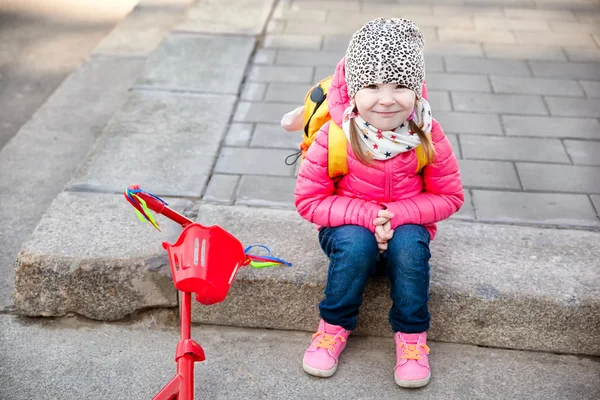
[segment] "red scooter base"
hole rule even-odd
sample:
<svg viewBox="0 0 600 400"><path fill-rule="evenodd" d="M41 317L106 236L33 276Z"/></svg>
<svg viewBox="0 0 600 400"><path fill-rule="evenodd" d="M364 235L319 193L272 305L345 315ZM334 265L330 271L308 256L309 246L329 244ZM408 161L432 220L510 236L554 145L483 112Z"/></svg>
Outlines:
<svg viewBox="0 0 600 400"><path fill-rule="evenodd" d="M176 374L170 382L162 388L160 392L152 400L194 400L194 363L204 361L206 357L201 346L196 342L190 338L191 332L191 293L184 292L182 297L181 314L181 336L177 346L176 356L177 368Z"/></svg>

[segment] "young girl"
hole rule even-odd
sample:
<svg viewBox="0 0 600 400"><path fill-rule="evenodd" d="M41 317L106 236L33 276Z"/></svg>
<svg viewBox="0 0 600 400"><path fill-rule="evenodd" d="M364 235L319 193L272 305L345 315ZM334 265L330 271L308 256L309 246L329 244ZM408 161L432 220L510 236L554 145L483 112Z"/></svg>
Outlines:
<svg viewBox="0 0 600 400"><path fill-rule="evenodd" d="M433 120L429 104L422 96L424 81L423 35L417 26L410 20L379 18L368 23L353 35L344 59L337 66L327 97L331 122L343 128L349 143L347 160L349 172L337 183L328 177L328 123L323 126L310 147L299 172L295 194L295 204L302 217L320 226L319 239L322 248L330 260L325 296L319 305L321 321L303 360L303 368L309 374L322 377L332 376L337 368L339 356L351 331L355 328L365 286L379 265L383 265L390 281L393 304L389 314L389 321L395 334L397 362L395 370L395 382L402 387L421 387L428 383L431 376L426 342L430 319L428 310L429 290L429 244L436 232L436 222L447 218L460 209L464 198L458 167L449 142L437 121Z"/></svg>

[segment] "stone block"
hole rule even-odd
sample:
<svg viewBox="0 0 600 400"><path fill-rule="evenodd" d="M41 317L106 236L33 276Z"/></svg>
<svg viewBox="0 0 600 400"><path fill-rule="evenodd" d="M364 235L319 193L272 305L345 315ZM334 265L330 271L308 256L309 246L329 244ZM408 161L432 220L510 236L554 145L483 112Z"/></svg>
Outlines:
<svg viewBox="0 0 600 400"><path fill-rule="evenodd" d="M276 59L276 64L281 65L321 66L335 67L344 56L345 55L343 51L324 52L318 51L298 51L281 49L278 52Z"/></svg>
<svg viewBox="0 0 600 400"><path fill-rule="evenodd" d="M303 133L301 132L287 132L278 124L264 124L260 123L256 125L256 128L250 144L251 147L274 148L289 149L294 151L298 150L299 146L303 139L302 137Z"/></svg>
<svg viewBox="0 0 600 400"><path fill-rule="evenodd" d="M161 45L149 58L146 65L146 73L137 81L137 86L158 89L165 89L216 93L237 94L247 64L254 47L254 38L230 36L186 35L171 35L164 40ZM210 63L205 62L210 59Z"/></svg>
<svg viewBox="0 0 600 400"><path fill-rule="evenodd" d="M478 220L485 222L529 224L561 226L592 227L599 227L600 223L586 195L572 194L540 193L525 193L473 190L474 199Z"/></svg>
<svg viewBox="0 0 600 400"><path fill-rule="evenodd" d="M235 113L233 119L236 122L258 122L275 123L279 124L283 115L295 108L294 106L287 103L269 103L247 102L239 102Z"/></svg>
<svg viewBox="0 0 600 400"><path fill-rule="evenodd" d="M495 93L518 94L528 94L551 95L570 97L583 97L584 94L577 82L572 80L547 79L533 78L523 78L499 76L492 76L490 77Z"/></svg>
<svg viewBox="0 0 600 400"><path fill-rule="evenodd" d="M433 110L448 111L452 111L452 106L450 102L449 92L441 91L428 91L428 102L430 103Z"/></svg>
<svg viewBox="0 0 600 400"><path fill-rule="evenodd" d="M294 202L294 193L296 182L296 177L275 177L271 176L243 175L241 180L235 203L241 205L295 209Z"/></svg>
<svg viewBox="0 0 600 400"><path fill-rule="evenodd" d="M576 33L560 33L538 32L515 32L517 43L546 45L559 46L586 47L594 48L597 46L590 34Z"/></svg>
<svg viewBox="0 0 600 400"><path fill-rule="evenodd" d="M590 197L593 204L595 208L597 214L600 218L600 195L591 195Z"/></svg>
<svg viewBox="0 0 600 400"><path fill-rule="evenodd" d="M450 142L453 152L457 158L458 159L462 158L461 154L460 147L457 135L453 134L446 134L446 136Z"/></svg>
<svg viewBox="0 0 600 400"><path fill-rule="evenodd" d="M587 165L600 166L600 141L567 140L563 140L568 153L575 165Z"/></svg>
<svg viewBox="0 0 600 400"><path fill-rule="evenodd" d="M289 166L285 164L285 159L289 154L289 150L246 148L223 147L220 153L215 167L214 172L218 173L233 174L245 174L275 176L292 176L294 171L293 166Z"/></svg>
<svg viewBox="0 0 600 400"><path fill-rule="evenodd" d="M486 74L491 74L503 76L530 77L531 74L525 62L517 60L503 60L493 59L495 60L477 58L455 57L446 57L446 71L453 73Z"/></svg>
<svg viewBox="0 0 600 400"><path fill-rule="evenodd" d="M520 190L521 188L516 172L515 166L511 162L507 162L483 160L459 160L461 178L463 186L471 188L502 189L513 189Z"/></svg>
<svg viewBox="0 0 600 400"><path fill-rule="evenodd" d="M305 84L297 84L275 83L270 83L266 93L265 101L270 102L286 102L293 103L299 106L303 104L307 92L313 87L313 83ZM290 106L290 110L295 107Z"/></svg>
<svg viewBox="0 0 600 400"><path fill-rule="evenodd" d="M256 65L252 65L248 77L248 81L263 82L299 83L311 83L313 79L313 68L306 66L288 66Z"/></svg>
<svg viewBox="0 0 600 400"><path fill-rule="evenodd" d="M600 98L600 82L588 81L580 81L580 83L584 90L587 97L592 98Z"/></svg>
<svg viewBox="0 0 600 400"><path fill-rule="evenodd" d="M255 53L253 57L252 62L254 64L274 64L277 53L277 50L273 49L258 49Z"/></svg>
<svg viewBox="0 0 600 400"><path fill-rule="evenodd" d="M345 35L329 35L324 37L323 46L323 51L341 51L345 52L348 46L350 40L352 36L350 33Z"/></svg>
<svg viewBox="0 0 600 400"><path fill-rule="evenodd" d="M258 36L262 33L269 16L275 0L263 0L259 1L249 0L203 0L202 2L188 9L186 19L176 26L177 30L189 32L202 32L212 34L219 34Z"/></svg>
<svg viewBox="0 0 600 400"><path fill-rule="evenodd" d="M596 339L599 333L598 287L592 283L599 279L597 268L589 268L589 260L600 259L598 246L599 234L594 232L480 224L456 221L440 223L438 238L432 242L432 260L431 301L432 325L429 333L432 340L480 344L486 346L592 354L600 354L600 345ZM319 247L316 228L299 217L296 211L240 207L201 205L198 222L222 225L244 244L261 243L267 245L274 255L292 262L294 266L256 270L246 268L239 271L226 300L210 307L195 307L192 320L202 323L310 331L314 331L318 316L317 304L322 298L326 280L328 261ZM388 282L380 278L371 280L367 286L356 335L391 336L387 315L390 305Z"/></svg>
<svg viewBox="0 0 600 400"><path fill-rule="evenodd" d="M520 19L534 20L535 19L539 20L552 21L577 21L577 17L575 15L572 11L564 10L551 10L539 9L529 10L517 8L506 8L504 11L506 16L509 18Z"/></svg>
<svg viewBox="0 0 600 400"><path fill-rule="evenodd" d="M445 71L444 62L443 57L436 55L426 54L424 55L426 70L428 72L441 72Z"/></svg>
<svg viewBox="0 0 600 400"><path fill-rule="evenodd" d="M512 44L508 45L498 44L485 44L483 47L488 58L499 59L530 60L563 61L567 60L565 55L561 48L552 46L520 45L516 45Z"/></svg>
<svg viewBox="0 0 600 400"><path fill-rule="evenodd" d="M573 62L564 63L542 62L532 61L530 63L534 76L550 78L569 79L577 79L600 80L600 69L597 65L588 63L571 63Z"/></svg>
<svg viewBox="0 0 600 400"><path fill-rule="evenodd" d="M246 101L260 101L264 100L265 95L267 88L267 83L251 82L247 82L243 84L240 99Z"/></svg>
<svg viewBox="0 0 600 400"><path fill-rule="evenodd" d="M600 118L600 99L581 99L557 97L546 97L546 102L550 110L551 115L557 116L574 117L587 117Z"/></svg>
<svg viewBox="0 0 600 400"><path fill-rule="evenodd" d="M454 43L442 42L436 41L438 42L427 42L424 49L425 54L448 56L477 57L483 57L484 55L480 44L460 43Z"/></svg>
<svg viewBox="0 0 600 400"><path fill-rule="evenodd" d="M600 26L597 24L593 24L578 22L548 22L553 31L559 33L583 33L596 34L600 33Z"/></svg>
<svg viewBox="0 0 600 400"><path fill-rule="evenodd" d="M103 39L94 50L94 53L115 54L129 56L145 56L153 52L173 25L174 25L183 18L183 10L175 8L171 9L163 9L158 12L155 9L146 7L136 7L129 15L112 30L110 34Z"/></svg>
<svg viewBox="0 0 600 400"><path fill-rule="evenodd" d="M505 31L479 30L465 30L445 28L440 28L438 31L439 40L443 42L447 42L486 43L500 43L505 44L512 43L516 43L515 35L511 32Z"/></svg>
<svg viewBox="0 0 600 400"><path fill-rule="evenodd" d="M252 136L254 129L254 124L248 123L232 123L225 138L225 142L224 142L226 146L241 147L247 146Z"/></svg>
<svg viewBox="0 0 600 400"><path fill-rule="evenodd" d="M273 14L273 18L278 19L292 21L320 22L325 22L327 17L328 12L325 10L310 10L306 9L300 10L277 8Z"/></svg>
<svg viewBox="0 0 600 400"><path fill-rule="evenodd" d="M571 47L562 47L567 55L567 56L570 61L579 62L585 62L600 63L600 49L583 48Z"/></svg>
<svg viewBox="0 0 600 400"><path fill-rule="evenodd" d="M464 203L457 213L453 214L450 218L452 220L456 220L473 221L476 219L475 212L472 201L472 197L469 190L465 189L464 192Z"/></svg>
<svg viewBox="0 0 600 400"><path fill-rule="evenodd" d="M319 50L321 47L322 39L321 35L293 34L269 34L264 37L263 47L266 48L284 49L307 50Z"/></svg>
<svg viewBox="0 0 600 400"><path fill-rule="evenodd" d="M210 173L235 102L235 96L166 94L158 92L133 92L120 112L115 115L96 144L87 160L70 184L73 188L117 193L123 191L129 184L138 183L147 186L156 195L199 197Z"/></svg>
<svg viewBox="0 0 600 400"><path fill-rule="evenodd" d="M553 163L563 163L570 164L570 161L560 140L556 139L542 138L497 137L488 137L472 135L461 135L460 139L464 159L506 160L517 161L531 161Z"/></svg>
<svg viewBox="0 0 600 400"><path fill-rule="evenodd" d="M500 18L504 17L503 9L499 7L481 7L465 6L461 5L457 6L453 0L451 5L437 4L432 5L434 16L450 16L455 15L477 17Z"/></svg>
<svg viewBox="0 0 600 400"><path fill-rule="evenodd" d="M461 134L465 133L487 135L502 135L503 133L498 114L468 113L464 113L440 111L434 110L433 113L433 117L439 122L446 133L450 133Z"/></svg>
<svg viewBox="0 0 600 400"><path fill-rule="evenodd" d="M600 194L600 167L584 166L562 166L549 164L525 163L517 163L517 169L525 191L562 192L575 193L596 194Z"/></svg>
<svg viewBox="0 0 600 400"><path fill-rule="evenodd" d="M139 76L144 64L143 60L130 58L97 56L88 60L62 82L47 100L0 150L0 219L2 223L0 234L3 243L0 247L0 310L8 309L13 304L14 272L12 264L21 246L34 230L45 211L85 159L90 148L112 115L121 108L127 97L127 91ZM43 168L31 167L39 164L43 159Z"/></svg>
<svg viewBox="0 0 600 400"><path fill-rule="evenodd" d="M487 76L483 75L461 74L450 74L428 73L427 76L427 86L428 90L466 91L473 92L491 92L491 87Z"/></svg>
<svg viewBox="0 0 600 400"><path fill-rule="evenodd" d="M475 17L474 20L475 30L496 31L505 31L509 32L516 31L537 31L550 32L550 27L546 21L542 20L528 20L516 19L496 18L498 19L491 18Z"/></svg>
<svg viewBox="0 0 600 400"><path fill-rule="evenodd" d="M540 96L513 95L505 94L465 93L467 92L452 92L452 99L455 111L494 113L523 114L521 115L548 115L545 105ZM567 99L570 101L574 99Z"/></svg>
<svg viewBox="0 0 600 400"><path fill-rule="evenodd" d="M572 118L550 117L524 116L513 116L505 115L501 117L507 135L512 136L521 136L560 137L595 139L600 139L600 123L597 119L589 118Z"/></svg>
<svg viewBox="0 0 600 400"><path fill-rule="evenodd" d="M211 177L203 197L203 201L210 202L232 204L234 200L237 186L241 176L236 175L214 174Z"/></svg>
<svg viewBox="0 0 600 400"><path fill-rule="evenodd" d="M62 316L68 313L75 313L97 320L118 320L138 310L153 307L177 307L176 291L170 279L170 269L165 251L160 247L163 240L173 242L181 229L178 225L157 215L157 220L163 231L158 232L148 224L142 224L136 217L133 209L122 195L62 192L52 203L32 235L23 247L16 261L15 292L15 310L19 315L36 316ZM172 208L182 212L192 204L183 200L166 200Z"/></svg>

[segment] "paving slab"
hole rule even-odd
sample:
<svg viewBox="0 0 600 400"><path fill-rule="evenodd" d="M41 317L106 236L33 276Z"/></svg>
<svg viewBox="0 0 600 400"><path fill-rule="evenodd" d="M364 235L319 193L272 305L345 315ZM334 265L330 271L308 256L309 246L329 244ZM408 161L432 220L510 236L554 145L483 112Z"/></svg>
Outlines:
<svg viewBox="0 0 600 400"><path fill-rule="evenodd" d="M75 172L112 114L121 107L127 96L127 90L133 83L143 67L143 60L98 57L89 60L78 70L67 78L0 152L0 210L2 247L0 246L0 309L9 308L12 304L14 273L12 264L22 244L35 228L43 213ZM41 160L44 168L37 168Z"/></svg>
<svg viewBox="0 0 600 400"><path fill-rule="evenodd" d="M146 71L136 83L136 87L141 87L168 90L190 91L227 94L237 94L247 64L254 47L255 41L254 37L206 35L172 35L165 38L158 49L150 56L146 65Z"/></svg>
<svg viewBox="0 0 600 400"><path fill-rule="evenodd" d="M504 115L500 117L505 130L508 136L529 136L544 137L567 138L600 139L600 122L594 118L545 117L541 116L518 116Z"/></svg>
<svg viewBox="0 0 600 400"><path fill-rule="evenodd" d="M15 312L22 315L35 316L60 316L73 313L100 320L117 320L140 309L152 307L175 307L177 303L176 291L172 285L167 257L161 246L162 241L174 242L181 230L178 225L158 216L163 233L138 220L133 209L122 195L90 193L63 192L56 198L42 218L36 229L21 250L15 263ZM193 204L184 200L167 200L172 208L180 212L190 209Z"/></svg>
<svg viewBox="0 0 600 400"><path fill-rule="evenodd" d="M600 344L597 340L599 324L600 291L595 283L599 278L600 268L590 268L590 260L600 260L598 244L600 233L595 232L467 223L453 220L441 223L438 237L432 244L431 312L432 318L431 337L436 340L512 348L595 354L600 354ZM227 299L222 303L209 307L195 307L193 317L196 322L228 325L312 331L318 322L317 304L321 300L326 281L328 261L318 245L316 228L299 217L294 210L280 210L238 206L230 207L204 204L200 206L198 222L205 224L219 224L239 238L242 243L268 245L274 255L292 262L295 266L260 270L244 269L239 271ZM357 334L391 336L387 315L390 305L388 283L383 279L375 279L367 286Z"/></svg>
<svg viewBox="0 0 600 400"><path fill-rule="evenodd" d="M556 116L577 117L589 117L600 118L600 99L581 99L557 97L546 97L545 99L551 114Z"/></svg>
<svg viewBox="0 0 600 400"><path fill-rule="evenodd" d="M565 54L561 48L557 47L526 45L513 45L491 44L484 44L483 48L488 58L499 59L532 60L565 61L567 61Z"/></svg>
<svg viewBox="0 0 600 400"><path fill-rule="evenodd" d="M490 135L503 135L502 127L499 115L495 114L460 112L451 112L434 110L433 113L434 118L439 121L446 133Z"/></svg>
<svg viewBox="0 0 600 400"><path fill-rule="evenodd" d="M95 145L90 155L70 184L70 188L118 193L132 183L145 184L155 195L200 197L218 153L220 141L225 134L225 129L236 100L236 96L216 95L196 95L154 92L133 92L120 112L113 118L102 136Z"/></svg>
<svg viewBox="0 0 600 400"><path fill-rule="evenodd" d="M590 63L576 63L572 62L566 63L550 62L530 61L529 64L533 72L534 76L552 78L562 78L596 80L600 80L600 72L597 65Z"/></svg>
<svg viewBox="0 0 600 400"><path fill-rule="evenodd" d="M93 52L95 54L116 54L130 56L146 56L156 49L159 44L172 26L184 17L184 8L162 8L138 6L130 14L97 45Z"/></svg>
<svg viewBox="0 0 600 400"><path fill-rule="evenodd" d="M462 182L464 187L479 188L514 189L519 190L521 188L514 164L509 162L482 160L459 160L460 172Z"/></svg>
<svg viewBox="0 0 600 400"><path fill-rule="evenodd" d="M239 175L216 174L212 174L208 185L202 200L209 202L232 204L234 200L236 189L239 183L240 177Z"/></svg>
<svg viewBox="0 0 600 400"><path fill-rule="evenodd" d="M470 112L474 111L488 113L500 113L526 115L549 115L544 102L540 96L533 96L509 94L494 94L482 93L460 92L452 92L451 95L455 111L466 112ZM570 101L572 99L564 99L560 98L560 100Z"/></svg>
<svg viewBox="0 0 600 400"><path fill-rule="evenodd" d="M433 378L425 389L415 390L401 389L394 383L395 349L391 338L365 337L351 337L341 358L339 370L333 377L326 379L312 377L304 373L301 366L302 355L310 340L310 333L304 332L246 329L204 325L192 328L192 335L204 349L207 359L195 366L195 397L226 400L239 399L260 399L345 398L350 391L356 398L389 400L413 395L426 400L440 399L459 400L478 398L544 400L550 398L567 398L577 400L591 400L600 396L596 378L600 371L598 359L534 352L494 349L429 341ZM43 397L70 400L85 398L105 398L150 399L175 373L174 351L178 338L178 330L150 321L143 321L133 325L88 323L73 318L58 320L31 320L2 315L0 321L3 339L0 343L0 394L4 400L19 400ZM30 358L35 356L36 364L31 365Z"/></svg>
<svg viewBox="0 0 600 400"><path fill-rule="evenodd" d="M524 78L491 76L490 79L495 93L518 94L528 94L553 95L567 97L584 97L584 92L575 80L554 79Z"/></svg>
<svg viewBox="0 0 600 400"><path fill-rule="evenodd" d="M265 175L272 176L292 176L294 171L294 167L285 164L285 158L290 154L290 150L251 148L223 147L219 155L213 172L219 173L234 174Z"/></svg>
<svg viewBox="0 0 600 400"><path fill-rule="evenodd" d="M474 199L478 220L486 222L532 224L543 225L590 227L595 228L600 227L600 222L586 195L572 194L501 192L494 191L474 190ZM525 186L526 191L531 187Z"/></svg>
<svg viewBox="0 0 600 400"><path fill-rule="evenodd" d="M274 0L202 0L189 9L185 19L175 27L175 30L190 32L203 32L211 34L233 34L253 36L257 36L262 33L275 1Z"/></svg>
<svg viewBox="0 0 600 400"><path fill-rule="evenodd" d="M281 208L290 208L295 209L294 202L294 194L296 183L296 177L284 177L245 175L241 179L238 192L236 197L235 204L253 206Z"/></svg>
<svg viewBox="0 0 600 400"><path fill-rule="evenodd" d="M585 165L600 166L600 141L565 140L564 143L568 153L575 165Z"/></svg>
<svg viewBox="0 0 600 400"><path fill-rule="evenodd" d="M561 141L557 139L543 138L496 137L489 137L473 135L461 135L460 139L461 143L461 148L464 158L471 159L537 161L548 163L559 163L570 164L570 160Z"/></svg>
<svg viewBox="0 0 600 400"><path fill-rule="evenodd" d="M447 56L445 59L447 71L453 73L484 74L495 74L501 76L526 77L530 77L531 73L525 61L519 60L497 59L487 59L471 57L465 57Z"/></svg>
<svg viewBox="0 0 600 400"><path fill-rule="evenodd" d="M517 168L525 190L557 192L584 193L600 193L600 167L586 166L574 166L517 162Z"/></svg>

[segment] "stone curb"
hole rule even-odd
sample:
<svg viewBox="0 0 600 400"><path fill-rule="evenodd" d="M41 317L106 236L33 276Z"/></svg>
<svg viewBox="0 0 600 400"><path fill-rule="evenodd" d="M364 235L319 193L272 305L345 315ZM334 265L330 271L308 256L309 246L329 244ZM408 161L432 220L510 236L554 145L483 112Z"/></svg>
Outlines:
<svg viewBox="0 0 600 400"><path fill-rule="evenodd" d="M600 281L600 250L597 245L600 240L600 234L596 232L480 224L455 221L440 223L439 235L432 243L430 310L432 314L431 339L442 341L496 347L594 355L600 355L600 291L596 283ZM273 254L295 263L292 268L277 268L258 270L247 269L240 270L225 302L208 307L195 305L193 320L200 323L313 331L319 322L317 304L322 298L326 280L328 263L317 241L315 228L297 215L295 211L207 205L201 205L198 222L208 225L215 224L224 227L246 244L260 243L269 246ZM367 288L357 330L359 334L384 336L392 334L387 319L390 304L388 283L385 279L374 279Z"/></svg>

